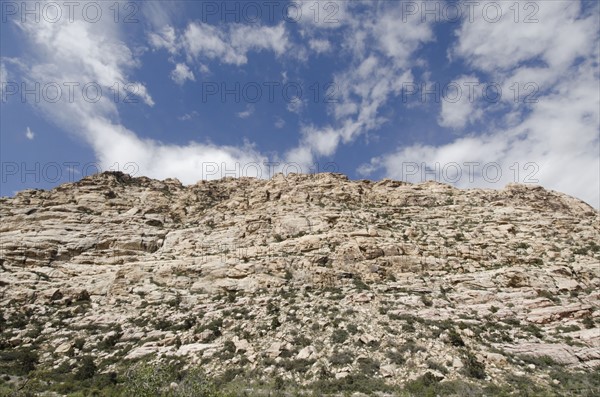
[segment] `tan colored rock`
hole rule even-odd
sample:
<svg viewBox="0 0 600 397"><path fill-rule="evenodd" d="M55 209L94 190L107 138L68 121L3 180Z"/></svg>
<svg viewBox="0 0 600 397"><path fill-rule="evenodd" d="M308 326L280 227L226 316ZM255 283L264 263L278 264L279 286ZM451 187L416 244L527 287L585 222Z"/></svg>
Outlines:
<svg viewBox="0 0 600 397"><path fill-rule="evenodd" d="M251 348L251 346L247 340L243 339L239 339L239 337L238 336L234 336L232 340L236 348L236 352L239 351L249 351Z"/></svg>
<svg viewBox="0 0 600 397"><path fill-rule="evenodd" d="M217 344L195 343L180 346L175 355L183 356L187 356L187 355L200 353L212 348L216 348Z"/></svg>
<svg viewBox="0 0 600 397"><path fill-rule="evenodd" d="M356 371L359 356L380 362L379 376L396 385L429 372L428 360L452 368L450 379L463 380L463 352L445 330L438 339L433 335L450 325L485 366L490 379L502 383L508 375L521 373L533 382L550 383L541 367L524 372L524 367L506 359L507 355L549 355L567 364L565 371L590 370L599 364L600 258L595 245L600 239L598 211L571 197L537 187L511 185L501 190L457 189L436 182L413 184L397 181L352 181L340 174L278 175L269 180L227 178L185 186L174 180L160 181L107 172L47 191L23 191L10 198L0 198L0 304L8 329L3 329L8 350L29 347L39 352L41 368L58 365L56 351L68 352L76 339L85 340L85 354L91 354L97 362L111 362L122 355L131 360L178 356L189 365L201 365L213 376L248 360L251 370L288 379L281 363L291 359L317 360L306 374L293 374L302 382L314 381L324 369L339 379ZM231 352L230 340L236 348L232 358L219 359L225 347ZM349 354L336 357L344 363L336 366L329 360L339 353ZM264 357L272 358L277 365L263 366ZM403 352L401 357L388 356L388 352ZM406 361L406 365L392 364L395 359ZM363 291L355 280L366 283Z"/></svg>
<svg viewBox="0 0 600 397"><path fill-rule="evenodd" d="M299 352L296 357L298 359L307 359L313 356L315 352L315 350L313 346L307 346L302 349Z"/></svg>
<svg viewBox="0 0 600 397"><path fill-rule="evenodd" d="M362 343L366 345L370 345L372 343L377 341L378 339L373 336L369 334L362 334L359 339Z"/></svg>
<svg viewBox="0 0 600 397"><path fill-rule="evenodd" d="M505 350L514 354L538 357L547 356L559 363L567 365L571 365L575 364L579 361L576 356L576 351L571 346L564 344L531 343L522 343L514 346L505 345L503 346Z"/></svg>
<svg viewBox="0 0 600 397"><path fill-rule="evenodd" d="M65 342L60 345L55 349L55 353L59 354L63 354L68 352L71 348L72 346L71 342Z"/></svg>
<svg viewBox="0 0 600 397"><path fill-rule="evenodd" d="M273 358L277 357L281 354L281 350L282 344L279 342L273 342L270 346L265 352L265 353L268 357Z"/></svg>

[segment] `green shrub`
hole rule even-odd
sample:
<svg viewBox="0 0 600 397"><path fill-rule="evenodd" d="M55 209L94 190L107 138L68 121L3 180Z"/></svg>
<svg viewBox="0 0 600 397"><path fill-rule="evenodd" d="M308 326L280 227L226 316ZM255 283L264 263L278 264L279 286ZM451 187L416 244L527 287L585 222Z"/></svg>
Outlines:
<svg viewBox="0 0 600 397"><path fill-rule="evenodd" d="M427 364L429 369L435 370L443 374L448 374L449 372L447 368L442 364L436 362L432 360L427 360Z"/></svg>
<svg viewBox="0 0 600 397"><path fill-rule="evenodd" d="M413 340L407 340L407 342L398 349L399 353L403 354L407 352L413 354L420 351L425 351L425 348L421 346L416 344Z"/></svg>
<svg viewBox="0 0 600 397"><path fill-rule="evenodd" d="M551 292L547 290L537 290L537 295L540 297L542 297L550 300L556 304L560 304L561 303L560 298L559 298L554 294Z"/></svg>
<svg viewBox="0 0 600 397"><path fill-rule="evenodd" d="M329 359L332 365L342 366L344 365L351 364L354 360L352 355L350 351L341 351L333 354Z"/></svg>
<svg viewBox="0 0 600 397"><path fill-rule="evenodd" d="M557 366L558 364L554 359L548 356L521 356L520 358L527 364L533 364L538 368L545 368Z"/></svg>
<svg viewBox="0 0 600 397"><path fill-rule="evenodd" d="M413 395L421 397L437 397L437 386L441 378L436 377L431 372L426 372L426 373L413 381L408 382L404 387L405 390Z"/></svg>
<svg viewBox="0 0 600 397"><path fill-rule="evenodd" d="M271 323L271 329L274 330L281 326L281 322L279 321L278 317L273 317Z"/></svg>
<svg viewBox="0 0 600 397"><path fill-rule="evenodd" d="M379 361L373 359L368 357L362 357L358 359L359 369L361 374L369 376L375 375L380 369L380 365Z"/></svg>
<svg viewBox="0 0 600 397"><path fill-rule="evenodd" d="M433 306L433 302L431 298L425 295L421 295L421 300L423 304L427 307L429 307Z"/></svg>
<svg viewBox="0 0 600 397"><path fill-rule="evenodd" d="M405 364L406 361L402 353L395 351L390 350L386 352L386 356L392 363L400 366Z"/></svg>
<svg viewBox="0 0 600 397"><path fill-rule="evenodd" d="M523 325L522 330L532 334L538 338L541 339L543 338L542 330L536 325L534 324L528 324L524 326Z"/></svg>
<svg viewBox="0 0 600 397"><path fill-rule="evenodd" d="M75 374L74 378L77 380L84 380L93 378L97 370L94 360L91 356L83 356L80 361L80 366Z"/></svg>
<svg viewBox="0 0 600 397"><path fill-rule="evenodd" d="M394 390L394 388L390 386L382 379L364 375L365 374L351 374L344 378L336 379L331 376L326 376L311 384L310 387L314 392L314 396L335 395L341 393L346 393L346 395L355 392L365 393L371 395L375 392L390 392Z"/></svg>
<svg viewBox="0 0 600 397"><path fill-rule="evenodd" d="M449 342L450 344L457 347L461 347L465 346L465 344L463 340L459 334L453 329L452 329L448 331Z"/></svg>
<svg viewBox="0 0 600 397"><path fill-rule="evenodd" d="M595 327L595 324L593 319L590 314L589 316L584 317L582 321L582 323L586 329L591 329Z"/></svg>
<svg viewBox="0 0 600 397"><path fill-rule="evenodd" d="M74 340L73 345L76 349L81 350L82 350L85 344L85 339L83 338L78 338Z"/></svg>
<svg viewBox="0 0 600 397"><path fill-rule="evenodd" d="M351 323L346 326L346 329L349 333L354 334L358 333L358 328L355 324Z"/></svg>
<svg viewBox="0 0 600 397"><path fill-rule="evenodd" d="M304 373L309 370L311 366L315 363L315 360L303 359L288 359L284 360L281 360L277 365L283 368L289 372L297 372Z"/></svg>
<svg viewBox="0 0 600 397"><path fill-rule="evenodd" d="M347 331L343 329L335 329L332 334L331 339L332 343L340 344L344 342L348 339L349 335Z"/></svg>
<svg viewBox="0 0 600 397"><path fill-rule="evenodd" d="M233 341L232 341L229 340L224 343L223 350L231 353L235 353L236 349L236 347Z"/></svg>
<svg viewBox="0 0 600 397"><path fill-rule="evenodd" d="M140 363L131 368L127 375L122 396L151 397L218 397L224 395L217 391L216 385L205 376L203 372L196 368L190 370L186 372L179 370L177 366L173 364L156 364ZM177 383L177 389L170 390L169 385L173 382Z"/></svg>
<svg viewBox="0 0 600 397"><path fill-rule="evenodd" d="M484 379L486 376L485 369L485 365L477 360L477 359L471 352L466 352L465 356L462 361L464 366L463 373L467 376L476 379Z"/></svg>
<svg viewBox="0 0 600 397"><path fill-rule="evenodd" d="M359 278L356 277L351 280L353 280L353 284L356 289L361 291L364 290L368 290L371 288Z"/></svg>
<svg viewBox="0 0 600 397"><path fill-rule="evenodd" d="M34 370L38 363L39 358L37 353L29 348L20 349L9 351L0 351L0 373L4 373L12 375L23 376Z"/></svg>

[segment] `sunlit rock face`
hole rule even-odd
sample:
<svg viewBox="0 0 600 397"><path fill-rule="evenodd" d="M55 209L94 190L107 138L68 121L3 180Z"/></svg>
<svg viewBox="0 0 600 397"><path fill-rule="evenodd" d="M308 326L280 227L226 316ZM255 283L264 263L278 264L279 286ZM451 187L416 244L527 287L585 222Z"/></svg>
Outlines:
<svg viewBox="0 0 600 397"><path fill-rule="evenodd" d="M114 371L124 362L180 358L217 376L229 368L241 367L267 379L276 376L305 385L326 375L337 380L359 372L398 385L429 372L442 381L477 377L501 384L514 374L543 385L554 382L547 369L531 363L531 357L549 358L566 371L593 371L600 363L600 213L579 200L535 186L509 185L503 190L462 190L434 182L411 184L395 181L352 181L340 174L276 175L271 179L231 178L185 186L175 179L160 181L117 173L102 173L48 191L30 190L0 200L0 263L1 353L28 347L39 352L39 367L75 363L80 355L95 356L99 371ZM482 364L485 374L472 374L472 360Z"/></svg>

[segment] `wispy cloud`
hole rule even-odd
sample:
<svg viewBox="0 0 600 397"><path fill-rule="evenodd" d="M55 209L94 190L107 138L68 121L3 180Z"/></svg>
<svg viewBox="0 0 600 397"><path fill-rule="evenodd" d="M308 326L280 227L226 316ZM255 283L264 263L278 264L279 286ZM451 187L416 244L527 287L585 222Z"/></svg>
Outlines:
<svg viewBox="0 0 600 397"><path fill-rule="evenodd" d="M283 24L272 26L249 25L234 23L221 26L216 26L198 21L189 23L179 35L173 26L166 26L157 31L149 33L148 39L151 46L155 49L165 49L172 54L183 53L189 62L196 61L201 63L204 59L217 60L225 64L242 65L248 62L248 52L272 51L278 56L283 55L290 46L288 34Z"/></svg>
<svg viewBox="0 0 600 397"><path fill-rule="evenodd" d="M133 164L139 174L162 179L175 176L185 183L194 183L200 179L219 178L222 174L208 171L224 165L230 169L237 164L263 164L266 160L251 143L245 142L240 146L221 146L210 143L191 142L186 145L169 144L139 136L119 122L119 111L111 96L103 96L94 102L79 100L70 102L65 98L55 102L43 101L35 104L48 119L67 130L76 131L91 145L102 168L107 169L114 164ZM28 67L20 71L26 79L44 84L51 82L77 82L82 86L92 80L109 92L116 81L127 85L128 76L132 69L140 66L140 62L122 39L117 26L109 18L96 23L82 21L50 23L42 19L39 24L29 21L21 26L32 47L31 58L27 60ZM154 102L144 84L136 82L137 95L145 105L152 106Z"/></svg>
<svg viewBox="0 0 600 397"><path fill-rule="evenodd" d="M450 164L459 164L464 175L455 183L461 187L500 187L510 182L536 182L546 187L575 195L600 209L600 140L598 134L600 100L597 53L600 42L598 35L589 32L598 32L597 6L587 14L582 14L580 2L539 2L538 24L515 23L511 17L496 23L489 23L480 18L471 23L464 21L458 30L458 42L453 51L454 56L472 66L475 71L486 73L502 86L502 101L508 108L501 117L484 109L482 114L469 103L442 106L440 121L442 125L458 128L464 127L472 117L481 118L482 122L488 121L488 129L481 134L469 134L442 145L421 145L399 146L397 150L377 157L360 167L359 171L367 175L383 168L386 177L408 180L424 180L423 166L442 168ZM525 92L515 98L515 83L522 84L529 82L540 88L535 101L524 101ZM485 165L495 165L491 177L482 172ZM472 174L467 163L479 164ZM419 166L407 173L407 164ZM507 13L510 4L501 3ZM535 46L530 45L530 38L535 38ZM442 175L441 181L451 182Z"/></svg>
<svg viewBox="0 0 600 397"><path fill-rule="evenodd" d="M476 76L461 76L446 86L446 93L441 100L441 109L438 121L439 125L456 129L464 128L468 124L477 121L482 117L483 113L482 109L478 108L478 104L481 99L481 90L469 89L481 84Z"/></svg>
<svg viewBox="0 0 600 397"><path fill-rule="evenodd" d="M253 114L255 109L254 108L252 105L247 105L246 110L237 113L237 117L244 119L248 118L249 117Z"/></svg>
<svg viewBox="0 0 600 397"><path fill-rule="evenodd" d="M340 16L353 16L353 18L341 18L338 24L307 24L322 31L331 31L333 27L343 29L346 42L344 44L352 56L352 61L348 68L334 74L334 83L337 88L335 100L330 109L335 121L322 127L312 125L303 129L301 139L297 147L287 152L288 158L305 159L311 164L315 156L335 154L339 145L352 142L360 136L381 126L387 120L379 114L380 109L392 98L398 96L402 91L404 84L413 81L411 68L419 63L414 53L425 43L433 40L432 24L417 17L403 19L401 12L401 3L387 2L377 6L367 3L358 3L345 2L337 4ZM359 7L366 12L352 14L352 7Z"/></svg>
<svg viewBox="0 0 600 397"><path fill-rule="evenodd" d="M309 41L309 46L312 50L318 54L330 52L332 50L332 46L330 42L330 41L323 39L312 39L310 40Z"/></svg>
<svg viewBox="0 0 600 397"><path fill-rule="evenodd" d="M190 119L197 117L199 112L193 111L189 113L185 113L184 115L178 117L178 120L183 121L192 120Z"/></svg>
<svg viewBox="0 0 600 397"><path fill-rule="evenodd" d="M171 77L173 81L174 81L179 85L183 85L186 80L195 81L195 77L193 73L186 64L182 63L178 63L175 68L171 73Z"/></svg>
<svg viewBox="0 0 600 397"><path fill-rule="evenodd" d="M286 125L285 120L280 117L276 117L274 125L277 129L281 129L282 128Z"/></svg>
<svg viewBox="0 0 600 397"><path fill-rule="evenodd" d="M35 134L34 133L30 128L31 127L27 127L25 133L26 138L29 140L33 140L35 138Z"/></svg>

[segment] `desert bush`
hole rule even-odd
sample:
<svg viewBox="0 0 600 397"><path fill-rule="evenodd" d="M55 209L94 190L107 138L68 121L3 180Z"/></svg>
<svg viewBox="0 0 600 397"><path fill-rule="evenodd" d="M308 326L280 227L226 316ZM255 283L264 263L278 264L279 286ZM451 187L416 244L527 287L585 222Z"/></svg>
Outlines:
<svg viewBox="0 0 600 397"><path fill-rule="evenodd" d="M340 344L344 342L348 339L349 335L347 331L343 329L335 329L332 334L331 339L332 343Z"/></svg>
<svg viewBox="0 0 600 397"><path fill-rule="evenodd" d="M39 359L38 354L31 348L22 348L10 351L0 351L0 373L4 373L12 375L23 376L27 374L35 369Z"/></svg>
<svg viewBox="0 0 600 397"><path fill-rule="evenodd" d="M122 396L151 397L218 397L223 395L218 390L214 383L207 378L201 370L197 369L192 369L186 372L180 371L176 364L158 364L140 363L129 369L124 386ZM176 387L171 387L172 382L176 384Z"/></svg>
<svg viewBox="0 0 600 397"><path fill-rule="evenodd" d="M332 365L342 366L345 365L350 364L354 361L352 353L349 351L340 351L333 354L332 355L329 359Z"/></svg>
<svg viewBox="0 0 600 397"><path fill-rule="evenodd" d="M453 329L450 329L448 333L449 343L452 345L457 347L461 347L465 346L465 344L463 340L459 334Z"/></svg>
<svg viewBox="0 0 600 397"><path fill-rule="evenodd" d="M97 368L92 357L90 356L83 356L80 361L80 366L75 375L75 380L84 380L93 378L97 370Z"/></svg>
<svg viewBox="0 0 600 397"><path fill-rule="evenodd" d="M466 376L476 379L485 379L486 375L485 370L485 365L477 360L477 359L471 352L466 352L462 360L464 365L463 372Z"/></svg>

